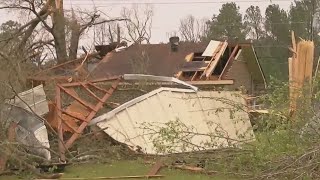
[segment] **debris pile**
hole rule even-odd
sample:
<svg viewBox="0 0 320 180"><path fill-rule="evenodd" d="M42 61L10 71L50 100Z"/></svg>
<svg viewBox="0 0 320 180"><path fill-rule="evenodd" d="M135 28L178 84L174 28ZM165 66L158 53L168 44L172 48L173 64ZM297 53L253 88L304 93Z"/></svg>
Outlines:
<svg viewBox="0 0 320 180"><path fill-rule="evenodd" d="M261 85L265 86L264 76L251 46L231 45L227 42L211 41L204 52L187 55L175 79L175 74L168 75L132 74L123 73L119 75L94 78L90 75L102 62L106 63L111 62L102 60L93 69L86 67L86 62L98 53L87 54L82 58L52 67L29 78L31 85L40 85L18 94L2 109L1 116L9 116L9 122L17 124L15 130L17 141L25 145L34 147L33 152L54 163L59 158L59 163L67 163L70 151L77 152L77 147L72 147L82 134L103 132L115 140L137 153L157 155L165 155L176 153L194 152L232 147L237 147L255 140L249 116L250 108L240 87L229 89L237 85L238 81L233 79L234 75L240 72L244 74L240 83L244 82L251 88L250 92L255 91L254 87ZM51 153L47 128L54 133L57 139L59 157L53 158ZM110 53L117 54L125 53L136 46L131 45L106 50L106 58ZM174 42L175 51L170 50L170 57L179 57L173 53L179 53L182 45L178 42ZM156 174L157 169L163 165L156 164L157 168L144 177L162 177ZM118 102L112 93L116 93L124 97L131 94L131 98L122 98ZM258 75L252 78L248 76L250 68L253 68ZM48 94L44 89L50 82L54 86L49 88L54 94ZM216 90L216 85L225 85L230 88ZM176 165L175 168L194 170L194 168ZM205 91L200 89L201 85L209 86ZM244 61L251 63L243 63L242 57L252 57ZM142 85L148 87L146 91L138 88ZM140 90L139 94L134 95L133 90ZM251 56L245 56L247 52Z"/></svg>

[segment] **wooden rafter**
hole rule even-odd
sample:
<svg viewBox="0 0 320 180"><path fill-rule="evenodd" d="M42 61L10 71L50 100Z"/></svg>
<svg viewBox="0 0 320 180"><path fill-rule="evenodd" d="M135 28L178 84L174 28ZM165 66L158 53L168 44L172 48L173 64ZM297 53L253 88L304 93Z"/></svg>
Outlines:
<svg viewBox="0 0 320 180"><path fill-rule="evenodd" d="M56 84L56 112L55 117L58 123L58 131L59 137L62 141L59 144L60 157L62 161L65 161L65 154L66 150L70 148L76 139L80 136L84 129L88 126L89 122L93 119L96 114L103 106L103 105L112 94L115 90L122 79L122 77L118 77L109 89L110 90L105 90L93 84L95 82L103 82L103 80L97 80L93 82L80 82L65 84ZM67 110L63 110L61 106L61 94L62 92L73 98L77 102L90 111L84 118L77 115L73 114ZM87 102L82 98L78 96L74 89L72 89L76 87L80 87L90 94L90 96L97 100L97 103L94 105ZM80 120L80 125L76 128L68 124L68 122L64 120L62 114L65 114L76 120ZM69 139L64 140L63 132L64 132L62 124L66 125L72 129L73 133ZM89 89L89 85L105 93L103 97L99 98L96 94ZM104 79L104 81L108 81L111 79Z"/></svg>

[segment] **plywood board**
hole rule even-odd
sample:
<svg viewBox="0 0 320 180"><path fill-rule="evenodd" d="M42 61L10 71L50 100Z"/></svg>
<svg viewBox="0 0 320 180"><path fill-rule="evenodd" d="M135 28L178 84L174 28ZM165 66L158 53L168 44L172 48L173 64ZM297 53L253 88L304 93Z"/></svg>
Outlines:
<svg viewBox="0 0 320 180"><path fill-rule="evenodd" d="M213 56L216 50L220 44L221 43L223 42L211 40L203 53L202 56L206 56L209 57Z"/></svg>

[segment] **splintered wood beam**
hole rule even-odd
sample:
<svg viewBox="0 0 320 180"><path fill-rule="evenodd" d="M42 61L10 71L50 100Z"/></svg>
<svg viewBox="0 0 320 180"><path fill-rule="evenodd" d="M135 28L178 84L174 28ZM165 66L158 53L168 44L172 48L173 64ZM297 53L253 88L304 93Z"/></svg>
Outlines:
<svg viewBox="0 0 320 180"><path fill-rule="evenodd" d="M224 43L225 42L220 42L220 43L214 51L214 53L213 53L211 58L205 69L201 75L200 78L201 79L206 75L206 71L209 69L213 62L214 63L218 63L219 59L217 59L217 56L222 47Z"/></svg>
<svg viewBox="0 0 320 180"><path fill-rule="evenodd" d="M292 49L295 54L294 53L294 57L297 52L297 43L296 45L295 35L294 31L291 31L291 35L292 45Z"/></svg>
<svg viewBox="0 0 320 180"><path fill-rule="evenodd" d="M78 58L74 60L69 61L62 63L59 64L52 67L39 72L33 75L36 76L42 73L50 71L50 70L58 68L64 66L68 64L74 63L80 61L81 61L85 58L83 57L79 57L81 58ZM98 55L98 53L93 53L89 54L89 56L90 58L94 56Z"/></svg>
<svg viewBox="0 0 320 180"><path fill-rule="evenodd" d="M94 79L96 80L81 82L74 82L68 83L58 84L61 86L66 88L68 87L72 87L81 86L81 84L85 84L86 85L92 83L99 83L104 82L117 80L120 77L118 76L113 76L115 77L106 78Z"/></svg>
<svg viewBox="0 0 320 180"><path fill-rule="evenodd" d="M205 76L206 76L207 80L209 78L215 69L217 65L225 51L228 46L228 43L227 42L223 42L223 43L220 48L219 50L214 57L211 62L201 76L201 78Z"/></svg>
<svg viewBox="0 0 320 180"><path fill-rule="evenodd" d="M198 72L197 70L191 79L191 81L194 81L196 78L198 74Z"/></svg>
<svg viewBox="0 0 320 180"><path fill-rule="evenodd" d="M289 87L291 87L293 79L293 58L288 58L289 72Z"/></svg>

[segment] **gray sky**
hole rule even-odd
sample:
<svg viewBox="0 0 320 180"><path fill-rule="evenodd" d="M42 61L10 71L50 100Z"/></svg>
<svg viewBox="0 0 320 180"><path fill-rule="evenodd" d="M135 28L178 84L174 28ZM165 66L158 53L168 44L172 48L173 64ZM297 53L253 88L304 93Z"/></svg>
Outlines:
<svg viewBox="0 0 320 180"><path fill-rule="evenodd" d="M197 18L211 18L213 14L218 14L222 4L232 1L228 0L120 0L116 1L112 0L66 0L65 5L66 9L72 5L73 7L77 6L83 8L87 6L96 7L111 16L116 17L120 15L121 9L125 6L130 7L132 2L140 4L147 3L151 3L154 8L154 12L152 34L151 43L167 42L168 40L167 33L173 31L178 30L179 20L189 14L191 14ZM244 13L247 8L251 5L259 6L264 13L265 8L270 4L279 4L281 8L288 9L293 0L236 0L237 5L240 6L241 13Z"/></svg>
<svg viewBox="0 0 320 180"><path fill-rule="evenodd" d="M167 42L168 40L167 33L178 29L179 21L182 18L190 14L191 14L197 18L211 18L213 14L218 14L222 4L228 2L232 2L227 0L138 0L92 0L64 0L65 9L71 9L72 6L75 10L80 8L83 10L87 9L91 10L95 7L102 11L106 14L111 17L119 17L121 9L126 6L126 7L130 7L133 3L137 3L143 5L143 3L149 3L153 5L154 11L152 34L151 43ZM264 14L265 8L270 4L279 4L281 8L288 9L293 0L234 0L240 8L243 14L248 6L252 5L259 6ZM18 15L10 14L2 10L0 13L1 14L0 21L3 22L9 19L14 19ZM86 39L93 39L87 35Z"/></svg>

